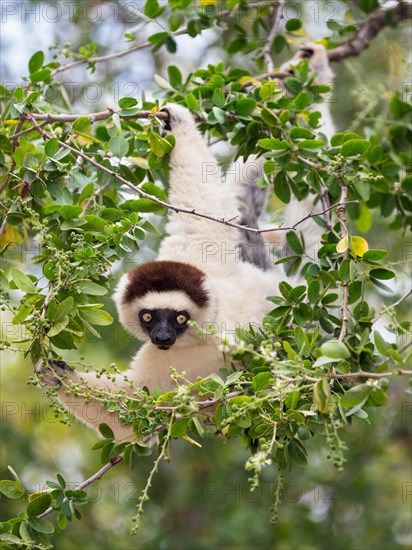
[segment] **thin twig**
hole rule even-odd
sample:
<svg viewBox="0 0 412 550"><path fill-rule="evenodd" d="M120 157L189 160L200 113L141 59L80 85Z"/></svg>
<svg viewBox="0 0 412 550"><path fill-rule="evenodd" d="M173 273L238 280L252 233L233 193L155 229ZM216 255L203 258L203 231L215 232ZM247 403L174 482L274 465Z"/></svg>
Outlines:
<svg viewBox="0 0 412 550"><path fill-rule="evenodd" d="M165 121L168 117L168 114L160 111L155 113L148 111L140 111L133 115L122 115L120 112L113 108L109 108L105 111L83 115L77 114L64 114L42 113L37 113L33 112L22 115L25 118L34 118L36 121L39 120L45 121L46 124L56 122L64 123L65 122L74 122L80 117L88 117L92 123L98 121L107 119L116 114L121 118L126 120L133 119L146 119L157 118Z"/></svg>
<svg viewBox="0 0 412 550"><path fill-rule="evenodd" d="M407 293L394 303L388 306L384 306L384 309L377 315L373 321L374 325L384 314L388 312L388 310L398 307L401 303L407 299L412 293L412 289L410 289Z"/></svg>
<svg viewBox="0 0 412 550"><path fill-rule="evenodd" d="M411 339L402 346L398 348L398 352L401 353L402 353L412 345L412 339Z"/></svg>
<svg viewBox="0 0 412 550"><path fill-rule="evenodd" d="M35 131L31 126L30 128L20 132L14 134L8 137L12 141L20 138L20 137ZM42 127L48 124L48 122L43 122L38 126ZM78 117L82 115L78 115Z"/></svg>
<svg viewBox="0 0 412 550"><path fill-rule="evenodd" d="M341 230L341 239L348 237L348 233L346 225L346 209L348 189L346 185L342 184L342 190L341 199L339 204L337 208L337 216L340 222ZM349 288L348 282L343 282L343 292L342 315L342 324L340 333L339 337L339 341L343 341L346 337L348 325L348 310ZM344 259L349 259L349 245L344 254Z"/></svg>
<svg viewBox="0 0 412 550"><path fill-rule="evenodd" d="M322 216L326 211L334 209L338 204L333 205L325 211L314 213L310 213L292 226L258 229L246 226L229 221L223 218L217 218L213 216L199 212L194 209L178 207L155 197L143 191L141 188L137 187L121 176L112 170L102 165L93 159L86 155L83 151L76 149L62 141L58 140L59 145L69 150L76 155L84 159L85 161L116 179L136 193L143 197L148 199L155 203L160 205L177 213L183 213L209 220L233 228L258 234L281 231L287 231L294 230L302 223L308 219L313 217ZM51 139L53 136L41 129L31 114L27 112L26 117L32 122L33 126L42 136L46 140Z"/></svg>
<svg viewBox="0 0 412 550"><path fill-rule="evenodd" d="M92 205L96 198L103 194L111 185L111 183L109 182L107 183L96 190L87 201L83 207L83 210L79 217L81 217L85 215L89 207Z"/></svg>
<svg viewBox="0 0 412 550"><path fill-rule="evenodd" d="M87 63L93 65L97 63L110 61L121 58L137 51L144 49L149 48L154 46L153 42L148 41L116 53L101 56L82 59L62 65L53 72L53 76L57 74ZM251 3L247 5L247 9L257 9L268 6L277 5L279 0L270 0L261 2ZM218 19L228 15L236 15L238 12L237 8L232 10L224 10L215 14L214 17ZM188 33L188 27L185 28L170 34L170 36L175 37L183 35ZM241 8L244 8L243 3Z"/></svg>
<svg viewBox="0 0 412 550"><path fill-rule="evenodd" d="M7 212L4 216L4 218L0 227L0 237L5 233L7 225Z"/></svg>
<svg viewBox="0 0 412 550"><path fill-rule="evenodd" d="M283 11L285 3L285 0L279 0L277 7L275 9L274 22L265 42L262 52L262 56L266 66L268 72L271 73L274 71L274 65L272 57L272 47L273 41L277 34L279 33L281 22L283 18Z"/></svg>
<svg viewBox="0 0 412 550"><path fill-rule="evenodd" d="M42 309L41 317L44 319L46 318L47 311L54 293L54 287L52 283L49 283L49 287L48 292L45 298Z"/></svg>
<svg viewBox="0 0 412 550"><path fill-rule="evenodd" d="M328 189L326 188L321 192L320 196L321 204L325 211L330 205ZM330 210L326 211L324 217L323 215L324 222L325 220L327 230L330 231L332 230L332 225L331 221Z"/></svg>
<svg viewBox="0 0 412 550"><path fill-rule="evenodd" d="M13 157L13 159L9 169L6 174L2 183L0 186L0 193L2 193L7 187L9 183L12 174L16 166L16 162L15 161ZM22 120L16 126L15 130L13 134L14 139L16 139L16 135L18 135L23 124ZM17 144L13 144L13 150L15 149L18 144L18 141Z"/></svg>
<svg viewBox="0 0 412 550"><path fill-rule="evenodd" d="M104 474L116 465L123 461L123 455L118 455L112 459L93 475L89 478L80 483L76 483L75 486L76 490L81 490L89 486L95 481L99 480ZM35 518L40 519L48 515L54 511L52 507L49 508Z"/></svg>

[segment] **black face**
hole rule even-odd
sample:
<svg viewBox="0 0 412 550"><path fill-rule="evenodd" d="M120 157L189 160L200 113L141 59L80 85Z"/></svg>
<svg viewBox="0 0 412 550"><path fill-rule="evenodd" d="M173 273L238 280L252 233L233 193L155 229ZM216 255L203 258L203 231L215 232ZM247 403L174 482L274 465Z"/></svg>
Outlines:
<svg viewBox="0 0 412 550"><path fill-rule="evenodd" d="M168 350L185 331L187 328L187 322L190 318L189 314L186 310L179 311L168 309L155 309L151 310L146 309L139 311L139 318L141 326L149 336L153 344L157 346L159 350Z"/></svg>

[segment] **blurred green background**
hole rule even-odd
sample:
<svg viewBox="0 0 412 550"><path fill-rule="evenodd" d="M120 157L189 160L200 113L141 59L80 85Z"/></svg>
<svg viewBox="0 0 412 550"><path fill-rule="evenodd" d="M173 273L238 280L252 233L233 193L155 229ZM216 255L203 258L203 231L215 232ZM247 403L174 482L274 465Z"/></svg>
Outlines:
<svg viewBox="0 0 412 550"><path fill-rule="evenodd" d="M286 474L278 524L272 525L269 521L276 481L270 468L266 469L260 489L255 493L250 492L244 467L247 456L237 441L226 443L205 439L202 450L184 441L172 443L171 464L164 463L155 479L138 536L130 536L130 520L152 463L152 457L143 458L133 471L121 463L87 491L96 501L82 508L83 520L68 527L63 537L54 541L58 550L127 549L131 548L199 550L209 548L300 550L391 550L412 548L412 466L411 459L412 403L405 379L391 385L389 406L370 414L370 426L356 417L343 437L349 448L344 472L339 474L326 459L327 452L316 438L310 443L309 466L302 471L297 468ZM28 359L5 351L1 359L2 430L1 435L1 479L11 478L6 466L10 463L31 489L39 490L58 472L73 483L81 481L99 469L98 453L90 450L98 435L76 421L70 428L56 421L39 389L26 384L32 368ZM2 39L2 81L18 85L25 73L28 59L35 50L68 40L76 47L93 39L111 51L122 48L122 36L134 25L125 6L134 2L85 2L71 2L71 12L54 22L47 21L42 10L49 2L14 2L19 9L15 16L8 16ZM395 90L406 93L411 80L408 32L388 29L383 32L361 56L334 67L337 85L330 106L338 127L359 132L382 131L388 116L388 101ZM164 74L172 56L141 51L132 59L127 57L98 68L94 76L81 68L66 76L68 99L75 112L91 112L103 109L125 95L141 96L143 90L149 95L156 88L152 73ZM115 324L102 331L102 341L89 341L80 352L99 368L115 362L123 369L136 349L136 343ZM182 38L175 63L185 72L225 58L221 34L209 31L188 47L187 36ZM372 232L366 236L371 247L388 248L392 262L412 259L411 237L389 232L377 218ZM293 2L302 7L309 38L319 38L329 33L325 25L331 5L337 8L336 18L343 17L346 5L342 2L315 2L320 11L320 20L313 21L312 2ZM1 520L16 515L22 507L19 501L4 500L2 496ZM17 248L8 259L15 266L24 265L34 252ZM96 21L81 16L85 4L98 5L102 16ZM410 284L409 268L398 266L400 273L398 283L401 287ZM142 250L139 261L154 257L155 239ZM1 324L3 332L18 331L5 313ZM41 18L22 16L23 8L36 7ZM251 75L255 69L251 60L234 59L232 65L250 66ZM89 85L92 81L98 84L99 95L93 96ZM411 309L404 305L404 320L411 320ZM274 63L278 66L291 54L282 54ZM138 258L132 258L122 269L129 269ZM161 228L162 220L153 216L153 223ZM30 40L16 40L16 36L31 36ZM391 297L381 296L382 302L391 303Z"/></svg>

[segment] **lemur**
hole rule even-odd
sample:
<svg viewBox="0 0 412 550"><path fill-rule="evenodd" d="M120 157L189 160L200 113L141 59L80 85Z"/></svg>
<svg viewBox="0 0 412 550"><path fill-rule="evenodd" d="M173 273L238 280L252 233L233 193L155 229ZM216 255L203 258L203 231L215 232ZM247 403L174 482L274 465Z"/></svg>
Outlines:
<svg viewBox="0 0 412 550"><path fill-rule="evenodd" d="M114 296L120 321L136 338L144 343L132 360L130 368L123 374L139 388L147 387L151 391L160 388L166 391L173 388L170 366L184 372L187 379L193 381L198 377L205 377L225 366L224 356L219 346L219 339L197 328L213 327L219 336L234 336L237 328L246 328L251 324L259 325L264 317L274 306L266 298L277 292L278 283L286 277L281 270L268 265L267 261L255 260L246 254L239 256L234 250L234 243L263 245L261 239L248 241L239 229L192 215L171 210L157 260L139 266L121 277ZM188 208L226 220L240 211L243 223L257 227L257 218L264 202L258 197L251 201L244 198L237 182L225 181L216 160L204 142L188 109L177 104L168 104L162 109L169 115L164 131L173 133L176 143L170 154L170 179L169 202L179 208ZM96 429L102 423L109 424L117 439L133 439L132 426L120 423L117 415L107 411L99 400L92 400L92 406L98 410L91 418L84 415L88 398L66 393L62 381L109 391L114 393L122 389L129 393L129 382L119 376L113 381L90 372L82 374L71 369L62 361L50 361L50 367L43 365L40 370L43 385L57 386L57 397L76 416ZM206 163L216 163L216 169L209 175L203 168Z"/></svg>
<svg viewBox="0 0 412 550"><path fill-rule="evenodd" d="M157 260L139 266L121 277L114 297L122 324L135 336L144 343L132 360L130 367L124 374L139 388L147 387L151 392L157 388L168 390L174 386L169 374L170 366L185 372L188 380L195 381L197 377L205 377L225 366L224 358L216 336L201 334L197 327L204 329L211 325L220 336L228 335L234 337L237 328L246 328L251 324L258 325L274 305L265 298L276 292L279 283L284 277L282 272L276 270L266 271L240 258L233 250L233 244L241 240L240 231L236 228L172 210L169 214L165 237L161 244ZM177 207L194 209L220 219L226 219L239 209L231 183L222 184L220 168L204 178L203 163L217 162L202 139L189 110L176 104L168 104L163 108L169 115L166 129L174 134L176 142L170 156L170 179L169 202ZM115 392L122 388L128 391L128 384L120 377L113 382L92 373L79 373L68 368L64 362L54 361L51 369L42 367L43 382L47 385L59 385L61 376L81 386L85 383L96 389L102 388ZM99 410L96 422L83 417L85 398L65 394L64 384L58 389L57 396L78 417L96 428L103 422L110 426L119 440L131 436L131 426L120 424L118 418L105 410L98 400L92 402ZM215 255L216 245L222 253ZM189 326L189 320L198 326Z"/></svg>

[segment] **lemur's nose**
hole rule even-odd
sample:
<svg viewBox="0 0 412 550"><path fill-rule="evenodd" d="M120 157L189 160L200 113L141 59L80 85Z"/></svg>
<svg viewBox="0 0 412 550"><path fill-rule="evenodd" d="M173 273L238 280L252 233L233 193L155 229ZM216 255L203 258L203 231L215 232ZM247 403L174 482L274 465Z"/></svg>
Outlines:
<svg viewBox="0 0 412 550"><path fill-rule="evenodd" d="M153 343L161 349L167 349L176 342L176 337L172 334L168 333L162 334L164 333L158 333L153 336L152 341Z"/></svg>

